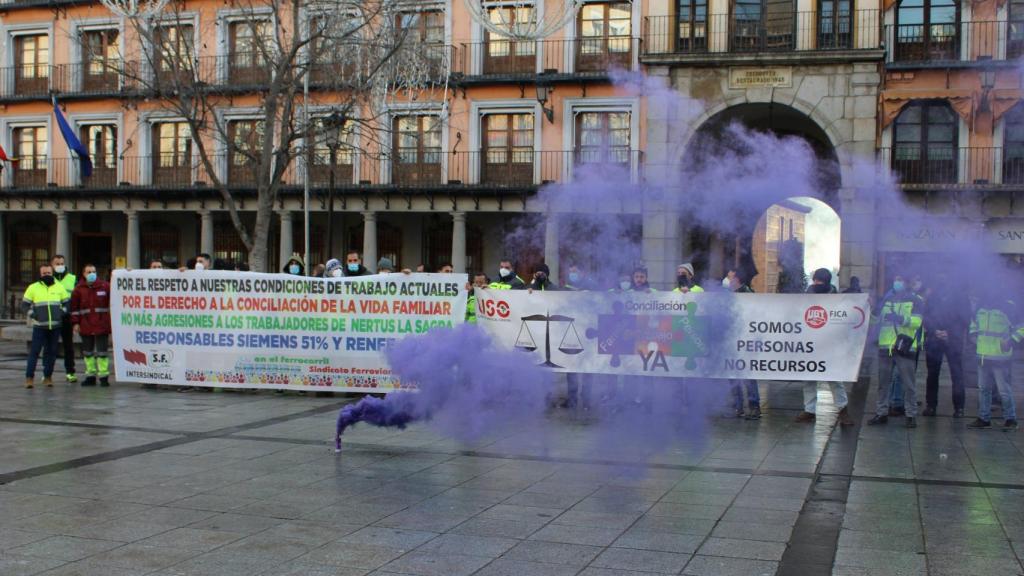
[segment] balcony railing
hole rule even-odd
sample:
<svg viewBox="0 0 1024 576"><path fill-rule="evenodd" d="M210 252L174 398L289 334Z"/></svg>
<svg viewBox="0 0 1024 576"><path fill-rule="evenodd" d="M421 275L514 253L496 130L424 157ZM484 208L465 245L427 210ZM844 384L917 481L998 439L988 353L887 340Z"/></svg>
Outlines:
<svg viewBox="0 0 1024 576"><path fill-rule="evenodd" d="M458 54L457 64L454 71L467 77L530 76L543 72L570 75L605 75L612 69L633 70L640 43L639 38L627 37L599 37L567 40L519 41L496 39L486 42L462 44Z"/></svg>
<svg viewBox="0 0 1024 576"><path fill-rule="evenodd" d="M356 152L340 154L334 167L334 185L339 190L367 188L430 189L484 188L525 190L550 182L567 182L585 172L612 173L640 181L642 153L635 150L613 149L588 151L540 151L518 152L495 150L480 152L439 152L401 161L395 156ZM132 188L174 190L211 188L212 183L197 157L168 154L152 156L128 156L98 162L89 178L82 177L78 159L40 157L18 163L3 171L0 183L3 187L25 190L63 188L112 190ZM221 155L211 158L223 183L233 188L253 189L257 181L253 165L236 156ZM324 189L330 185L331 166L316 162L308 168L312 187ZM292 162L281 179L286 187L301 187L304 179L304 163L299 159Z"/></svg>
<svg viewBox="0 0 1024 576"><path fill-rule="evenodd" d="M858 10L851 12L824 13L820 12L793 12L776 15L768 15L759 19L745 19L729 14L713 14L701 20L681 21L673 16L658 16L644 18L643 55L648 56L678 54L792 52L878 49L880 44L880 12L876 10Z"/></svg>
<svg viewBox="0 0 1024 576"><path fill-rule="evenodd" d="M1024 55L1024 20L1014 21L984 21L949 23L934 23L929 26L917 24L885 25L885 45L889 47L889 62L906 63L946 63L1014 59Z"/></svg>
<svg viewBox="0 0 1024 576"><path fill-rule="evenodd" d="M889 166L900 183L907 186L952 185L965 186L1024 185L1024 146L958 148L947 145L907 145L880 149L880 154L884 163Z"/></svg>

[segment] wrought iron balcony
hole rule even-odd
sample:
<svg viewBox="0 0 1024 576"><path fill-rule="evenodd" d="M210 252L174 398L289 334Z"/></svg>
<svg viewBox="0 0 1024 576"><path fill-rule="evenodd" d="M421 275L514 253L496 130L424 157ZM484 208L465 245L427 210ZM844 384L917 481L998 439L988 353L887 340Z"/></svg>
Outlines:
<svg viewBox="0 0 1024 576"><path fill-rule="evenodd" d="M889 49L888 59L890 63L938 64L1015 59L1024 54L1024 20L1000 21L967 21L946 23L886 25L884 36L886 45Z"/></svg>
<svg viewBox="0 0 1024 576"><path fill-rule="evenodd" d="M494 39L487 42L462 44L456 62L455 72L466 78L488 80L503 78L532 79L539 73L543 73L573 77L606 77L611 70L634 70L640 42L638 37L611 37L581 38L567 40L517 41L502 39Z"/></svg>
<svg viewBox="0 0 1024 576"><path fill-rule="evenodd" d="M959 148L948 145L931 145L909 144L879 149L880 156L885 165L889 166L902 186L919 188L936 187L981 187L1016 186L1024 184L1024 146Z"/></svg>

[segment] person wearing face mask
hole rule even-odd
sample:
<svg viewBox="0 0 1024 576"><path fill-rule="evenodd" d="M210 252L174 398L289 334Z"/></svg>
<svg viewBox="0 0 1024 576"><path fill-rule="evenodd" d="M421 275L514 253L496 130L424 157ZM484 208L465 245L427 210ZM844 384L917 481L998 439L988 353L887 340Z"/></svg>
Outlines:
<svg viewBox="0 0 1024 576"><path fill-rule="evenodd" d="M192 268L197 271L212 270L212 259L210 255L205 253L200 253L195 257L194 262Z"/></svg>
<svg viewBox="0 0 1024 576"><path fill-rule="evenodd" d="M377 274L387 274L395 272L395 266L391 259L383 257L378 260L377 266Z"/></svg>
<svg viewBox="0 0 1024 576"><path fill-rule="evenodd" d="M469 295L467 299L467 304L465 321L471 324L477 323L476 312L476 304L478 291L488 288L490 282L485 273L477 273L472 276L472 282L470 286Z"/></svg>
<svg viewBox="0 0 1024 576"><path fill-rule="evenodd" d="M343 271L341 262L337 259L331 258L333 259L328 260L325 267L324 276L326 278L339 278L343 277Z"/></svg>
<svg viewBox="0 0 1024 576"><path fill-rule="evenodd" d="M677 285L672 291L678 293L697 293L704 292L704 289L694 281L695 271L693 264L689 262L681 264L677 268Z"/></svg>
<svg viewBox="0 0 1024 576"><path fill-rule="evenodd" d="M992 407L992 387L996 388L1000 396L1004 431L1018 430L1011 372L1014 348L1024 343L1024 325L1021 321L1015 304L1000 287L990 287L981 295L974 317L970 322L969 335L974 345L978 363L978 417L967 427L971 429L987 429L991 427Z"/></svg>
<svg viewBox="0 0 1024 576"><path fill-rule="evenodd" d="M878 339L879 352L876 415L867 423L871 425L885 424L888 420L890 397L893 384L893 371L898 372L904 391L905 424L907 428L915 428L917 407L915 374L916 370L916 355L923 338L923 300L911 291L902 274L897 274L893 280L892 291L885 296L879 304L876 316L880 328Z"/></svg>
<svg viewBox="0 0 1024 576"><path fill-rule="evenodd" d="M108 282L98 278L95 265L87 264L82 271L83 279L71 294L71 319L74 329L81 337L81 348L86 368L86 376L81 385L84 387L96 385L98 377L100 387L109 386L109 359L107 354L109 337L111 330L111 320L109 311L110 289Z"/></svg>
<svg viewBox="0 0 1024 576"><path fill-rule="evenodd" d="M293 253L282 269L285 274L296 276L305 276L305 264L301 256L297 253Z"/></svg>
<svg viewBox="0 0 1024 576"><path fill-rule="evenodd" d="M840 382L827 382L835 405L838 410L837 419L840 426L852 426L854 422L848 412L848 396L844 384ZM807 423L816 421L816 413L817 397L819 382L808 381L803 384L804 411L794 419L799 423ZM813 273L811 285L805 291L810 294L837 294L837 289L831 284L832 274L828 269L820 268Z"/></svg>
<svg viewBox="0 0 1024 576"><path fill-rule="evenodd" d="M496 290L519 290L527 288L526 283L516 275L512 261L509 259L504 259L499 262L499 276L497 280L491 283L489 287Z"/></svg>
<svg viewBox="0 0 1024 576"><path fill-rule="evenodd" d="M344 271L344 277L354 277L370 275L371 272L363 266L359 252L351 249L346 255L346 259Z"/></svg>
<svg viewBox="0 0 1024 576"><path fill-rule="evenodd" d="M561 289L558 285L551 281L550 276L550 269L544 262L538 265L528 289L531 291L551 291Z"/></svg>
<svg viewBox="0 0 1024 576"><path fill-rule="evenodd" d="M70 318L64 317L61 327L61 339L63 348L66 382L73 383L77 382L75 359L74 340ZM51 258L51 264L53 268L55 281L63 286L69 295L72 293L77 283L77 277L67 270L66 260L63 255L57 254Z"/></svg>
<svg viewBox="0 0 1024 576"><path fill-rule="evenodd" d="M585 411L590 410L591 385L594 378L592 374L580 373L567 373L567 396L564 407L571 410L580 407ZM567 281L563 286L564 291L586 291L594 289L594 285L590 280L580 269L576 264L569 266L566 277Z"/></svg>
<svg viewBox="0 0 1024 576"><path fill-rule="evenodd" d="M38 361L39 353L43 352L43 383L48 387L53 387L52 377L61 330L62 323L67 315L70 295L61 283L56 281L52 266L47 264L40 267L38 281L28 286L24 294L21 305L22 311L27 313L33 328L30 352L27 360L25 388L33 388L35 371Z"/></svg>
<svg viewBox="0 0 1024 576"><path fill-rule="evenodd" d="M952 387L953 418L964 417L965 393L963 362L963 350L970 322L971 308L969 300L963 290L953 288L954 284L946 271L940 271L936 279L934 291L930 291L925 301L924 324L926 328L924 335L925 340L924 344L927 374L926 379L926 406L921 416L934 417L937 413L939 378L944 357L948 364Z"/></svg>

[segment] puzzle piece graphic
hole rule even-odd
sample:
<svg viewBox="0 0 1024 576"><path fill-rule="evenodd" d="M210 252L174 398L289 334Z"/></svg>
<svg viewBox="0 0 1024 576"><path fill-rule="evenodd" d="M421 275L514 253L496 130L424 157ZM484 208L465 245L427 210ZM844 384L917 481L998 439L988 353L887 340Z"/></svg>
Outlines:
<svg viewBox="0 0 1024 576"><path fill-rule="evenodd" d="M706 318L697 315L697 303L691 302L686 305L686 316L665 315L661 316L627 314L622 302L614 302L612 314L598 315L598 328L586 330L586 338L596 340L599 354L612 356L610 363L614 368L619 366L623 355L657 351L669 356L687 358L684 366L689 371L697 368L696 357L708 356L708 325Z"/></svg>

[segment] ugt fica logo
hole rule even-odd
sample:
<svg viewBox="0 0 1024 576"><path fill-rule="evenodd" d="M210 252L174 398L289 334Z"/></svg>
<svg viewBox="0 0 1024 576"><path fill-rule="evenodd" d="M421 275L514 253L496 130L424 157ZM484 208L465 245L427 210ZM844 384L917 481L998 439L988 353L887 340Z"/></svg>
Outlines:
<svg viewBox="0 0 1024 576"><path fill-rule="evenodd" d="M810 307L805 311L804 320L808 327L815 329L823 328L828 322L828 312L823 306L815 305Z"/></svg>

